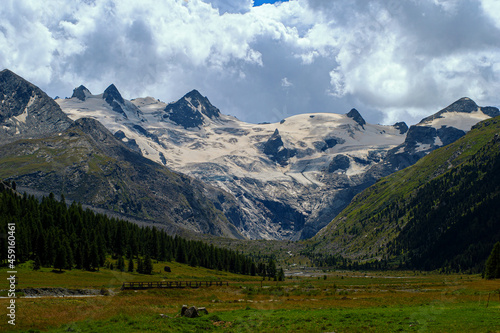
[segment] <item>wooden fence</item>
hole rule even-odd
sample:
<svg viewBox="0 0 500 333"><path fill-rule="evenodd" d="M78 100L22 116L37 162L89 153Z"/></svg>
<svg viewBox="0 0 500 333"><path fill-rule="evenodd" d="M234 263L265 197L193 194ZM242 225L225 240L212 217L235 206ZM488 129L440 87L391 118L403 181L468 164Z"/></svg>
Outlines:
<svg viewBox="0 0 500 333"><path fill-rule="evenodd" d="M160 282L123 282L121 290L128 289L138 289L161 288L194 288L216 286L227 286L230 284L226 281L164 281Z"/></svg>

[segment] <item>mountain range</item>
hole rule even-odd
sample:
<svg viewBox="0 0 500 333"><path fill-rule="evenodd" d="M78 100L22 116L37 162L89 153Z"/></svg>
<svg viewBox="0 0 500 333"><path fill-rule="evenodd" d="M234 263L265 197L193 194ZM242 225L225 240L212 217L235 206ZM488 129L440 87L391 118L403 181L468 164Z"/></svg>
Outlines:
<svg viewBox="0 0 500 333"><path fill-rule="evenodd" d="M345 210L308 242L309 251L317 255L326 254L365 261L382 260L399 260L400 265L413 269L431 270L441 268L457 271L466 270L477 273L482 271L482 266L491 250L500 237L500 231L497 207L500 191L500 116L475 124L471 131L458 140L427 155L411 166L381 179L374 185L357 195Z"/></svg>
<svg viewBox="0 0 500 333"><path fill-rule="evenodd" d="M8 70L3 70L0 75L0 177L15 180L20 186L46 192L63 193L67 198L137 218L161 223L174 230L185 230L234 238L298 240L311 237L331 222L351 201L354 196L375 183L381 178L408 167L437 148L450 144L466 134L477 122L499 115L498 108L480 107L469 98L463 98L409 128L405 123L397 123L391 126L368 124L355 108L344 114L328 113L302 114L286 118L277 123L251 124L223 114L195 89L175 102L166 103L150 97L125 100L113 83L101 94L94 95L84 86L77 87L70 98L53 100L36 87Z"/></svg>
<svg viewBox="0 0 500 333"><path fill-rule="evenodd" d="M0 126L3 130L0 142L0 178L13 180L20 188L48 193L64 194L66 198L115 213L161 224L173 233L185 230L200 233L205 233L235 238L243 237L217 207L231 205L231 196L225 192L179 173L173 172L132 150L119 140L100 123L94 119L84 117L72 122L55 102L38 88L6 69L0 73Z"/></svg>
<svg viewBox="0 0 500 333"><path fill-rule="evenodd" d="M103 94L93 95L83 85L76 89L71 98L55 100L73 121L85 117L97 119L124 143L144 156L173 170L184 173L232 194L237 202L238 209L233 209L227 219L248 239L303 239L312 237L346 207L354 196L380 178L411 165L434 149L450 143L464 135L477 122L498 114L498 109L478 106L470 98L463 98L410 128L402 122L389 126L368 124L355 108L344 114L328 113L314 113L291 116L277 123L251 124L223 114L195 89L173 103L165 103L151 97L124 100L115 86L111 84Z"/></svg>

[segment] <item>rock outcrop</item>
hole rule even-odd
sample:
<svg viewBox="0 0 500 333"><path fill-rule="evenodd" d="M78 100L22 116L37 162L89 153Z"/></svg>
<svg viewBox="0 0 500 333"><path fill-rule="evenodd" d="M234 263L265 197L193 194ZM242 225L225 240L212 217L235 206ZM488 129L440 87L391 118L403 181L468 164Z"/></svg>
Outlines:
<svg viewBox="0 0 500 333"><path fill-rule="evenodd" d="M207 98L202 96L196 89L187 94L177 102L167 105L164 110L163 119L172 121L172 122L185 128L185 129L192 128L200 128L205 122L205 117L214 120L220 115L220 111L211 104Z"/></svg>
<svg viewBox="0 0 500 333"><path fill-rule="evenodd" d="M46 95L42 90L10 71L6 69L0 72L0 145L24 138L40 138L52 133L60 132L66 130L72 123L72 122L53 99Z"/></svg>
<svg viewBox="0 0 500 333"><path fill-rule="evenodd" d="M81 85L80 86L74 89L71 98L76 98L80 100L81 101L85 101L88 95L91 95L91 93L85 86Z"/></svg>

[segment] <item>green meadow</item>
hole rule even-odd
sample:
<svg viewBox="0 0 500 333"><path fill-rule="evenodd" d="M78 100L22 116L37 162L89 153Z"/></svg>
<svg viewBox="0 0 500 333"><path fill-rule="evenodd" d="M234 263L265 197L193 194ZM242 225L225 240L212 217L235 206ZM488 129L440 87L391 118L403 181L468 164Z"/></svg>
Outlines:
<svg viewBox="0 0 500 333"><path fill-rule="evenodd" d="M0 324L1 331L40 332L416 332L500 332L500 280L483 280L479 275L448 275L424 272L371 272L325 271L289 272L296 274L281 282L194 267L173 262L155 263L153 275L122 272L102 268L96 272L88 272L74 269L58 272L48 268L33 272L29 262L18 267L18 288L56 288L105 290L104 295L88 297L56 297L24 298L21 292L16 300L16 326L8 325L5 316ZM213 280L228 281L230 286L174 289L120 290L122 283L134 281L166 281L171 280ZM180 317L181 305L205 307L209 314L196 318ZM10 299L0 298L0 306L5 309ZM7 269L1 268L0 274L7 277ZM168 273L163 270L167 264L172 272Z"/></svg>

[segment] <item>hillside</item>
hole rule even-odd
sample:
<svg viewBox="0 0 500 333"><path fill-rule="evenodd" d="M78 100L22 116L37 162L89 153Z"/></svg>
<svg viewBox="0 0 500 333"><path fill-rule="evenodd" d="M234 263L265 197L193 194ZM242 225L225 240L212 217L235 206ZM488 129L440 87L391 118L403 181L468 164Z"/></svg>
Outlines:
<svg viewBox="0 0 500 333"><path fill-rule="evenodd" d="M90 210L84 210L81 205L74 202L69 206L62 200L56 200L53 194L39 200L32 196L22 195L12 190L7 183L0 182L0 232L7 234L9 224L14 224L16 228L16 249L15 266L33 260L37 264L36 270L42 267L52 267L60 271L74 268L94 272L105 265L111 259L118 259L118 270L125 271L124 257L129 263L128 272L136 271L142 274L152 274L152 260L169 262L174 260L179 263L242 274L256 274L255 263L249 258L238 252L208 245L200 241L187 240L181 237L168 235L164 230L149 226L141 226L121 220L112 219L102 214L97 214ZM8 262L7 239L3 237L0 241L0 266ZM133 261L137 261L137 267Z"/></svg>
<svg viewBox="0 0 500 333"><path fill-rule="evenodd" d="M0 179L8 178L16 181L19 186L31 188L46 192L63 193L68 199L80 201L86 204L146 220L156 221L174 232L185 229L197 232L234 237L240 237L238 233L225 217L206 196L206 192L213 194L219 193L222 199L225 194L217 189L209 189L202 183L191 178L170 171L166 168L153 162L130 150L113 137L102 125L91 119L80 119L67 130L59 134L40 139L26 139L7 144L0 149Z"/></svg>
<svg viewBox="0 0 500 333"><path fill-rule="evenodd" d="M496 208L500 194L500 118L496 117L475 125L472 130L456 142L432 152L412 166L381 179L375 184L355 197L351 204L325 228L316 235L310 243L312 252L337 254L359 260L385 259L398 261L403 266L420 269L432 269L445 267L456 270L465 269L479 271L494 244L500 237L498 214Z"/></svg>

